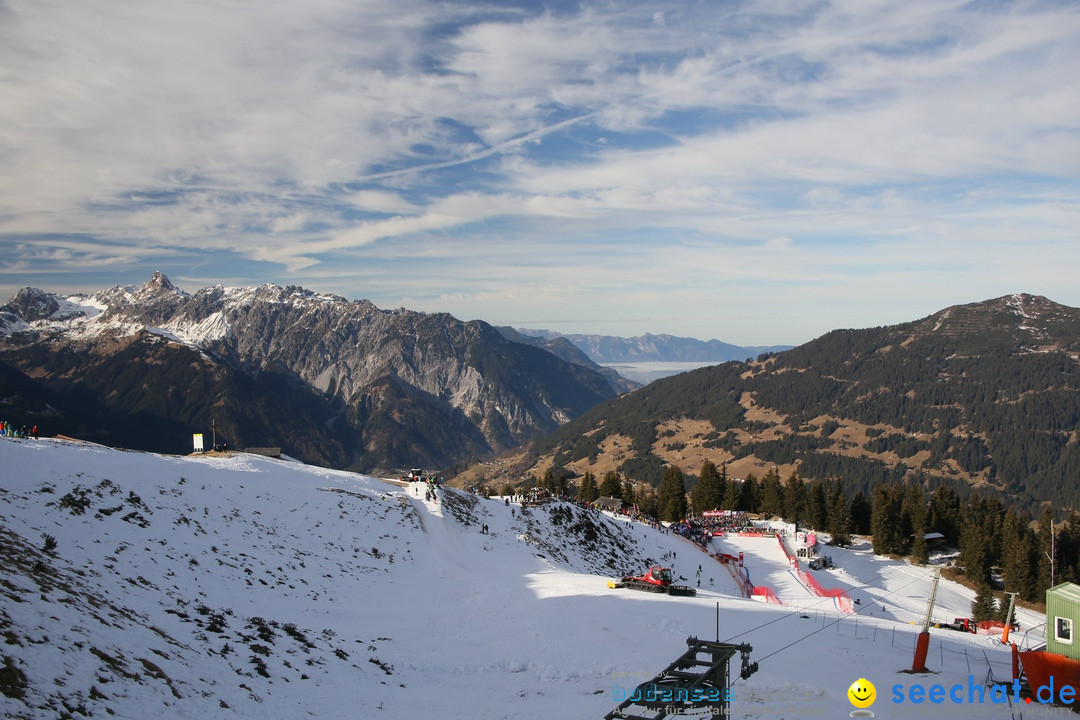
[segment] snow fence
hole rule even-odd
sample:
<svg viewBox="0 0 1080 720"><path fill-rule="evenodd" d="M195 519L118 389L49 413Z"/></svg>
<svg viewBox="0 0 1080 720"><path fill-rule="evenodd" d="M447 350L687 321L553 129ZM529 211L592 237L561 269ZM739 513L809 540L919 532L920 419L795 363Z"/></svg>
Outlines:
<svg viewBox="0 0 1080 720"><path fill-rule="evenodd" d="M800 560L790 552L782 537L777 535L777 540L799 578L803 581L813 594L819 597L833 598L841 612L850 614L854 612L853 604L846 590L834 588L830 589L823 588L819 582L810 573L803 569Z"/></svg>

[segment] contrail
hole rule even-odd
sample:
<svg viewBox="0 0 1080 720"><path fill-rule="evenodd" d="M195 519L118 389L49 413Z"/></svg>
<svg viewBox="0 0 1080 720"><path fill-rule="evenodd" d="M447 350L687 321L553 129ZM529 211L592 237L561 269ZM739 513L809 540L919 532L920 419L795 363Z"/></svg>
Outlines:
<svg viewBox="0 0 1080 720"><path fill-rule="evenodd" d="M558 131L564 128L593 117L596 113L591 112L586 114L535 130L518 137L468 156L458 159L413 166L406 168L363 176L352 182L362 182L378 180L409 174L446 168L471 163L501 153L507 149L518 146Z"/></svg>

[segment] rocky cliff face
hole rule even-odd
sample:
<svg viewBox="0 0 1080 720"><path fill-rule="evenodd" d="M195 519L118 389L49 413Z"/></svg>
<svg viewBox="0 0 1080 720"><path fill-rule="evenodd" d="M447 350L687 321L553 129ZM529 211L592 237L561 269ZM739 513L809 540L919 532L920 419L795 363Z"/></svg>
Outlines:
<svg viewBox="0 0 1080 720"><path fill-rule="evenodd" d="M156 421L204 427L211 417L236 444L279 445L309 461L367 469L419 465L437 467L511 447L535 435L547 432L614 394L604 378L588 368L570 364L541 349L509 341L485 322L461 322L448 315L381 310L371 303L311 292L295 286L209 287L190 295L178 289L161 273L141 287L117 287L88 296L61 297L27 287L0 310L0 358L55 390L89 392L111 411L144 411ZM200 386L198 397L184 388ZM310 438L298 444L296 434Z"/></svg>

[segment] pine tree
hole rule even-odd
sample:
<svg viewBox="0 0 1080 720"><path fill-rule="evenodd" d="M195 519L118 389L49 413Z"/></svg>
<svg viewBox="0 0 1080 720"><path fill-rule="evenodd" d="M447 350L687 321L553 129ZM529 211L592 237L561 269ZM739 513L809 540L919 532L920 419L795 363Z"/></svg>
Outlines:
<svg viewBox="0 0 1080 720"><path fill-rule="evenodd" d="M1055 576L1058 583L1067 581L1076 583L1080 578L1080 515L1073 513L1064 525L1057 532L1054 548L1056 557L1056 569Z"/></svg>
<svg viewBox="0 0 1080 720"><path fill-rule="evenodd" d="M784 511L784 495L778 472L774 466L762 480L760 491L761 495L760 504L760 512L765 514L783 517Z"/></svg>
<svg viewBox="0 0 1080 720"><path fill-rule="evenodd" d="M684 477L680 468L673 464L666 469L659 486L657 503L658 501L659 520L676 521L685 518L687 514L687 502L684 483Z"/></svg>
<svg viewBox="0 0 1080 720"><path fill-rule="evenodd" d="M728 481L723 501L721 507L725 509L734 510L744 509L741 506L741 498L743 491L744 482L740 482L733 479Z"/></svg>
<svg viewBox="0 0 1080 720"><path fill-rule="evenodd" d="M556 496L563 497L569 495L570 485L568 474L565 471L561 470L555 475L555 480L553 492Z"/></svg>
<svg viewBox="0 0 1080 720"><path fill-rule="evenodd" d="M1024 572L1019 575L1017 590L1024 599L1035 602L1043 602L1045 598L1045 592L1039 585L1037 572L1038 542L1034 530L1028 527L1022 538L1021 558L1028 558L1028 564Z"/></svg>
<svg viewBox="0 0 1080 720"><path fill-rule="evenodd" d="M726 481L712 462L705 460L702 465L698 479L691 491L691 503L695 514L699 515L705 511L719 509L723 500L722 480L726 486Z"/></svg>
<svg viewBox="0 0 1080 720"><path fill-rule="evenodd" d="M824 481L813 481L806 495L805 518L810 527L819 530L825 530L828 525L828 504L825 490Z"/></svg>
<svg viewBox="0 0 1080 720"><path fill-rule="evenodd" d="M1000 525L993 516L995 505L993 501L979 493L974 493L969 498L965 511L964 525L961 536L961 562L964 568L964 573L976 583L990 584L991 576L991 567L997 555L994 550L995 544L998 540L995 536L995 524L1000 535Z"/></svg>
<svg viewBox="0 0 1080 720"><path fill-rule="evenodd" d="M853 532L860 535L866 535L871 533L872 507L870 502L866 497L862 490L857 490L850 503L850 513Z"/></svg>
<svg viewBox="0 0 1080 720"><path fill-rule="evenodd" d="M1029 526L1030 518L1025 514L1011 507L1006 513L1003 524L1003 555L1001 562L1006 589L1018 592L1023 599L1034 600L1037 593L1035 589L1036 577L1033 568L1038 565L1035 561L1033 535Z"/></svg>
<svg viewBox="0 0 1080 720"><path fill-rule="evenodd" d="M929 531L941 533L947 542L954 546L959 545L960 535L961 503L959 498L953 490L946 486L941 486L933 493L929 504L927 524Z"/></svg>
<svg viewBox="0 0 1080 720"><path fill-rule="evenodd" d="M622 493L623 491L622 499L627 503L633 504L638 502L634 489L633 481L629 477L625 477L623 482L623 486Z"/></svg>
<svg viewBox="0 0 1080 720"><path fill-rule="evenodd" d="M976 596L971 605L971 616L974 621L978 622L995 619L999 612L996 598L993 591L988 583L981 583L977 591Z"/></svg>
<svg viewBox="0 0 1080 720"><path fill-rule="evenodd" d="M925 566L929 561L929 549L927 541L925 537L925 530L921 528L914 533L914 537L911 546L910 557L914 562Z"/></svg>
<svg viewBox="0 0 1080 720"><path fill-rule="evenodd" d="M556 480L554 468L550 467L545 472L543 477L540 483L540 487L553 493L556 491Z"/></svg>
<svg viewBox="0 0 1080 720"><path fill-rule="evenodd" d="M748 512L761 512L761 495L760 484L753 473L749 473L743 482L740 491L739 501L737 509Z"/></svg>
<svg viewBox="0 0 1080 720"><path fill-rule="evenodd" d="M1057 557L1056 539L1052 537L1054 533L1054 510L1048 503L1043 508L1038 521L1037 530L1038 552L1038 571L1037 578L1041 595L1049 588L1058 582L1056 561Z"/></svg>
<svg viewBox="0 0 1080 720"><path fill-rule="evenodd" d="M901 496L902 489L890 483L881 483L874 489L872 502L871 525L874 552L879 555L902 553L906 550L906 543L902 533L901 512L902 501Z"/></svg>
<svg viewBox="0 0 1080 720"><path fill-rule="evenodd" d="M619 473L613 470L607 472L604 477L598 490L600 496L617 498L622 499L622 482Z"/></svg>
<svg viewBox="0 0 1080 720"><path fill-rule="evenodd" d="M922 485L916 482L911 482L905 492L902 510L905 537L912 537L910 554L913 560L920 564L926 564L929 560L928 546L925 538L927 510L925 495Z"/></svg>
<svg viewBox="0 0 1080 720"><path fill-rule="evenodd" d="M579 499L583 502L590 503L596 500L599 496L598 486L597 486L594 473L588 470L584 475L581 482L578 494Z"/></svg>
<svg viewBox="0 0 1080 720"><path fill-rule="evenodd" d="M727 464L723 462L718 469L717 488L717 494L714 499L715 503L715 509L721 509L727 492L728 487L732 482L729 478Z"/></svg>
<svg viewBox="0 0 1080 720"><path fill-rule="evenodd" d="M638 491L638 503L640 511L646 515L655 518L659 516L658 498L657 493L651 486L646 485Z"/></svg>
<svg viewBox="0 0 1080 720"><path fill-rule="evenodd" d="M832 537L832 544L843 547L851 545L851 523L849 507L843 489L842 481L838 478L834 478L830 481L827 493L828 498L828 522L827 529Z"/></svg>
<svg viewBox="0 0 1080 720"><path fill-rule="evenodd" d="M790 523L799 523L805 519L806 485L798 474L793 472L789 477L784 487L784 518Z"/></svg>

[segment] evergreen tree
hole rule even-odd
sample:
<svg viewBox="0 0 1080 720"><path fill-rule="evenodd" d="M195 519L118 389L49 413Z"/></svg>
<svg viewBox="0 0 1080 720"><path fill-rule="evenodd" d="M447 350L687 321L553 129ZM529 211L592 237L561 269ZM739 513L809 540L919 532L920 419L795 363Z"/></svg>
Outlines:
<svg viewBox="0 0 1080 720"><path fill-rule="evenodd" d="M901 512L902 502L902 489L891 483L882 483L874 488L872 503L871 524L874 552L879 555L903 553L906 548L906 542L902 532Z"/></svg>
<svg viewBox="0 0 1080 720"><path fill-rule="evenodd" d="M727 464L723 462L718 469L717 488L717 494L714 499L715 503L715 509L722 509L724 500L728 487L733 481L729 478Z"/></svg>
<svg viewBox="0 0 1080 720"><path fill-rule="evenodd" d="M1021 558L1028 558L1028 564L1024 571L1019 576L1017 590L1024 599L1034 602L1043 602L1045 598L1045 593L1038 583L1037 561L1038 553L1038 542L1034 530L1028 526L1022 538Z"/></svg>
<svg viewBox="0 0 1080 720"><path fill-rule="evenodd" d="M600 496L617 498L622 499L622 481L617 471L611 470L606 473L602 481L598 490Z"/></svg>
<svg viewBox="0 0 1080 720"><path fill-rule="evenodd" d="M1000 555L996 550L1000 545L1001 518L997 517L1001 507L999 502L980 493L972 493L965 508L964 525L961 535L961 560L965 574L975 582L989 584L991 580L991 567Z"/></svg>
<svg viewBox="0 0 1080 720"><path fill-rule="evenodd" d="M911 549L910 554L913 560L920 564L926 564L929 560L928 546L925 538L927 511L925 494L922 485L917 482L912 482L907 487L903 502L902 512L905 537L911 537Z"/></svg>
<svg viewBox="0 0 1080 720"><path fill-rule="evenodd" d="M1041 595L1049 588L1061 581L1057 580L1057 555L1056 538L1052 537L1055 531L1054 526L1054 512L1052 506L1047 503L1043 508L1038 521L1037 531L1038 551L1038 572L1037 577Z"/></svg>
<svg viewBox="0 0 1080 720"><path fill-rule="evenodd" d="M704 511L719 509L723 500L723 489L726 489L726 480L712 462L705 460L702 465L698 479L691 491L691 502L695 515L701 515Z"/></svg>
<svg viewBox="0 0 1080 720"><path fill-rule="evenodd" d="M1062 527L1058 529L1054 547L1056 559L1056 567L1055 578L1058 583L1067 581L1076 583L1080 578L1080 515L1073 513Z"/></svg>
<svg viewBox="0 0 1080 720"><path fill-rule="evenodd" d="M784 518L792 523L799 523L805 519L806 490L804 481L794 472L789 477L784 487Z"/></svg>
<svg viewBox="0 0 1080 720"><path fill-rule="evenodd" d="M553 493L557 496L564 497L569 495L570 485L568 474L564 470L560 470L555 476L555 480Z"/></svg>
<svg viewBox="0 0 1080 720"><path fill-rule="evenodd" d="M761 512L761 495L760 484L754 474L750 472L743 482L740 492L738 507L736 509L748 512Z"/></svg>
<svg viewBox="0 0 1080 720"><path fill-rule="evenodd" d="M923 565L929 564L929 549L927 541L925 537L925 530L921 528L914 533L911 545L910 556L914 562Z"/></svg>
<svg viewBox="0 0 1080 720"><path fill-rule="evenodd" d="M671 465L665 471L658 489L658 501L659 520L676 521L685 518L687 514L687 502L684 483L684 476L680 468L675 465Z"/></svg>
<svg viewBox="0 0 1080 720"><path fill-rule="evenodd" d="M850 503L850 514L853 532L860 535L867 535L871 533L872 506L870 502L866 497L862 490L857 490Z"/></svg>
<svg viewBox="0 0 1080 720"><path fill-rule="evenodd" d="M658 496L656 490L649 485L645 485L637 491L638 500L637 501L641 512L646 515L655 518L659 516Z"/></svg>
<svg viewBox="0 0 1080 720"><path fill-rule="evenodd" d="M596 500L599 496L599 492L594 473L590 471L586 471L581 481L578 496L582 502L590 503Z"/></svg>
<svg viewBox="0 0 1080 720"><path fill-rule="evenodd" d="M833 544L838 546L845 547L851 544L851 525L850 510L843 489L842 481L837 477L831 481L828 493L829 497L828 531L831 535Z"/></svg>
<svg viewBox="0 0 1080 720"><path fill-rule="evenodd" d="M553 493L556 491L556 481L555 472L553 467L548 467L543 476L540 482L540 487Z"/></svg>
<svg viewBox="0 0 1080 720"><path fill-rule="evenodd" d="M981 583L977 591L976 596L971 605L971 616L974 621L978 622L995 619L998 614L997 600L989 584L987 583Z"/></svg>
<svg viewBox="0 0 1080 720"><path fill-rule="evenodd" d="M507 482L500 488L500 495L505 496L510 496L515 494L515 489L512 483Z"/></svg>
<svg viewBox="0 0 1080 720"><path fill-rule="evenodd" d="M784 516L784 495L778 472L774 466L762 480L761 485L760 512L769 515Z"/></svg>
<svg viewBox="0 0 1080 720"><path fill-rule="evenodd" d="M632 479L629 477L625 477L623 482L622 499L627 503L634 504L639 502L639 501L634 490L634 485Z"/></svg>
<svg viewBox="0 0 1080 720"><path fill-rule="evenodd" d="M1001 562L1006 589L1018 592L1021 598L1028 600L1036 599L1037 592L1036 588L1037 582L1036 574L1033 569L1038 566L1034 556L1034 537L1029 525L1030 517L1011 507L1006 513L1003 524L1003 555Z"/></svg>
<svg viewBox="0 0 1080 720"><path fill-rule="evenodd" d="M954 546L958 546L960 538L961 504L959 498L953 490L945 485L937 489L932 495L929 506L927 524L929 531L941 533L945 537L945 541Z"/></svg>
<svg viewBox="0 0 1080 720"><path fill-rule="evenodd" d="M740 482L731 478L727 484L723 501L721 506L723 509L736 510L744 509L741 506L741 499L743 491L744 482Z"/></svg>
<svg viewBox="0 0 1080 720"><path fill-rule="evenodd" d="M820 481L812 482L806 495L805 518L810 527L819 530L825 530L828 525L828 503L826 495L824 482Z"/></svg>

